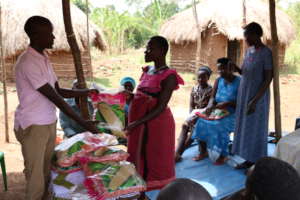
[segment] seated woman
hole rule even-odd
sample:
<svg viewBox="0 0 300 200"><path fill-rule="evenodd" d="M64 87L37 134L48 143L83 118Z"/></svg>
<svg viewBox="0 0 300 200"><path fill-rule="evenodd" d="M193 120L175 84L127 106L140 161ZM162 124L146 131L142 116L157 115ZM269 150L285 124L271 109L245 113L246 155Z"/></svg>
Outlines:
<svg viewBox="0 0 300 200"><path fill-rule="evenodd" d="M221 58L217 60L218 72L220 73L220 77L217 78L214 85L212 95L208 105L203 112L198 113L200 118L198 119L194 129L193 138L200 140L200 145L201 153L193 159L197 161L201 160L209 156L212 160L216 160L214 164L217 165L221 165L225 163L225 159L229 152L228 153L229 134L234 131L235 121L235 108L238 89L240 82L240 77L234 75L234 69L233 65L228 58Z"/></svg>
<svg viewBox="0 0 300 200"><path fill-rule="evenodd" d="M189 147L193 141L191 138L193 128L195 124L198 117L196 114L197 111L206 107L210 98L212 91L212 87L208 82L209 79L212 72L210 68L207 66L201 66L198 70L196 74L197 76L197 80L198 84L194 86L191 92L190 99L190 113L184 124L182 125L182 129L179 138L178 146L177 147L175 157L175 162L180 162L182 159L181 155L182 155L185 150L185 149ZM188 133L191 132L190 136Z"/></svg>

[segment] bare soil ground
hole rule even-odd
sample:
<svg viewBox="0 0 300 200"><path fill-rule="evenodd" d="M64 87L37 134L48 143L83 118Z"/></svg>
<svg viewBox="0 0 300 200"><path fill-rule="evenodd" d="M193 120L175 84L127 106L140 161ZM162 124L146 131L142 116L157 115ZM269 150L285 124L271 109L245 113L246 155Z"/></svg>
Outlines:
<svg viewBox="0 0 300 200"><path fill-rule="evenodd" d="M13 131L13 126L14 112L18 104L18 100L14 84L10 82L8 90L9 129L10 128L9 134L10 140L9 144L5 143L4 114L4 109L3 94L0 94L0 151L5 153L6 168L8 176L8 184L9 188L8 192L3 192L3 184L2 177L0 177L0 200L20 200L24 199L25 185L25 180L22 172L23 168L23 160L19 143L16 141ZM94 76L97 77L92 81L111 87L118 87L120 78L126 76L133 76L137 81L141 73L142 59L143 56L142 51L129 51L125 55L117 56L107 56L96 53L93 53ZM298 103L300 98L300 94L299 90L300 86L300 75L284 75L280 77L281 95L282 126L284 131L291 132L294 128L295 122L295 118L300 115L300 107ZM176 133L179 134L181 125L188 113L189 94L194 82L192 74L181 74L184 78L187 84L179 90L175 92L170 103L176 122ZM270 130L274 129L274 112L273 99L272 101L270 119ZM60 80L60 84L66 87L70 87L72 80ZM214 78L210 79L212 83Z"/></svg>

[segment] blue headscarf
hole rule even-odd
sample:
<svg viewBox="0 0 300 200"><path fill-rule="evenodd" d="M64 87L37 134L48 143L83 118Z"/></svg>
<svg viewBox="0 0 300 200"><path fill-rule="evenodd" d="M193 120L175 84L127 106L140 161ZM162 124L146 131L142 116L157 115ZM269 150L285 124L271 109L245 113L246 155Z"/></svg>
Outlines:
<svg viewBox="0 0 300 200"><path fill-rule="evenodd" d="M134 89L136 87L136 83L134 79L130 77L124 77L120 82L120 83L123 87L125 83L130 82L132 85Z"/></svg>

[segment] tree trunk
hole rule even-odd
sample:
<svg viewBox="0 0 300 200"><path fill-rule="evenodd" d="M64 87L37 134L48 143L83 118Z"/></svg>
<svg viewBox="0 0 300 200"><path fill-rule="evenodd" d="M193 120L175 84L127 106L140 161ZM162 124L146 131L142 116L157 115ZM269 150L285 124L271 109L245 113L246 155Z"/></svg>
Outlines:
<svg viewBox="0 0 300 200"><path fill-rule="evenodd" d="M83 70L81 59L81 55L80 50L77 43L75 35L73 31L71 16L70 9L70 1L68 0L62 0L63 12L64 21L66 34L67 36L67 40L71 49L75 66L77 79L79 84L79 88L81 89L85 89L86 85ZM80 108L82 117L86 120L90 120L89 115L87 102L87 98L85 97L81 97L80 100Z"/></svg>
<svg viewBox="0 0 300 200"><path fill-rule="evenodd" d="M277 33L276 16L276 7L275 0L269 0L270 24L271 26L272 46L273 60L273 70L274 75L273 80L274 98L275 118L275 127L276 139L278 140L280 139L282 134L281 123L281 119L280 98L280 91L279 72L278 51L278 37Z"/></svg>
<svg viewBox="0 0 300 200"><path fill-rule="evenodd" d="M90 62L87 64L91 66L91 70L89 76L90 79L93 83L93 72L92 61L91 57L90 42L90 36L89 32L90 34L89 27L89 1L87 0L85 1L86 5L86 17L87 33L87 50L89 61Z"/></svg>
<svg viewBox="0 0 300 200"><path fill-rule="evenodd" d="M5 59L3 53L2 33L2 11L1 2L0 5L0 55L1 53L0 57L1 61L2 73L3 91L4 104L4 108L5 126L5 140L8 144L10 142L9 137L9 132L8 115L8 108L7 93L6 80L6 76Z"/></svg>
<svg viewBox="0 0 300 200"><path fill-rule="evenodd" d="M197 1L193 0L193 12L195 21L198 34L197 37L197 45L196 56L195 69L196 71L198 66L199 67L201 63L201 41L202 43L201 37L201 33L202 31L199 23L197 11L196 2Z"/></svg>
<svg viewBox="0 0 300 200"><path fill-rule="evenodd" d="M246 26L247 22L246 18L247 14L246 4L246 0L243 0L243 27Z"/></svg>
<svg viewBox="0 0 300 200"><path fill-rule="evenodd" d="M247 9L246 0L243 0L243 6L242 4L243 8L243 16L242 27L244 28L247 24ZM243 55L245 54L247 45L245 40L243 40L242 45L243 45L242 50L242 55ZM241 58L239 61L241 62Z"/></svg>

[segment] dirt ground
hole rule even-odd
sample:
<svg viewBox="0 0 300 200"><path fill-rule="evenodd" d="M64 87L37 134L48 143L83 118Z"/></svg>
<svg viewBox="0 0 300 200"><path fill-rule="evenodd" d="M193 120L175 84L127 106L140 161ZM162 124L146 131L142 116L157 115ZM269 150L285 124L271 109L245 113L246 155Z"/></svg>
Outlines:
<svg viewBox="0 0 300 200"><path fill-rule="evenodd" d="M16 140L13 131L13 126L14 112L18 104L18 100L14 84L10 82L8 89L9 130L10 144L5 143L4 114L3 94L0 95L0 151L5 153L6 168L8 176L8 184L9 188L8 192L3 192L3 182L1 177L0 179L0 200L19 200L24 199L25 183L24 177L22 173L23 167L23 160L19 144ZM112 87L117 87L122 76L131 76L138 80L140 74L140 70L142 55L142 51L135 51L133 52L129 52L127 55L114 57L114 56L93 55L94 64L94 73L95 77L94 81ZM281 97L282 125L284 131L290 132L293 131L295 123L295 118L300 115L300 107L298 104L300 97L300 92L298 92L300 87L300 75L283 75L280 77ZM194 82L192 74L182 74L187 84L179 90L175 92L170 103L176 122L176 133L179 134L181 125L188 113L189 94ZM270 130L274 129L274 124L273 99L272 101L270 119ZM70 87L71 80L61 80L61 86Z"/></svg>

